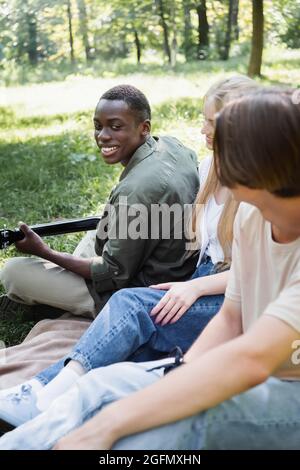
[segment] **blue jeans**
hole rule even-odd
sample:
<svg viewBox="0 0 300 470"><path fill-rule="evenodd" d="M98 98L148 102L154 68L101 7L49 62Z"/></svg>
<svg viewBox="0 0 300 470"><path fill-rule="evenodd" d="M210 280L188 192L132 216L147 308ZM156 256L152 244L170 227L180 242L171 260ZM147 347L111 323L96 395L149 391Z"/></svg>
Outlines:
<svg viewBox="0 0 300 470"><path fill-rule="evenodd" d="M182 420L122 439L115 444L113 449L166 450L239 449L299 449L300 435L300 381L291 382L270 378L266 382L230 399L207 411ZM43 450L50 449L62 437L81 425L108 404L154 383L162 377L163 369L153 369L154 365L161 365L166 359L148 363L122 363L92 370L78 379L75 385L52 403L48 410L0 438L0 449L24 449Z"/></svg>
<svg viewBox="0 0 300 470"><path fill-rule="evenodd" d="M224 299L223 295L204 296L198 299L176 323L163 326L155 324L149 314L152 309L165 294L165 291L148 288L131 288L120 290L113 295L93 322L77 343L70 354L40 373L36 376L44 385L52 380L59 372L67 361L74 360L79 361L86 371L118 362L129 360L136 362L158 359L169 353L175 346L179 346L184 352L189 348L213 316L219 311ZM192 278L206 276L214 273L214 267L209 257L205 257L203 262L199 265Z"/></svg>

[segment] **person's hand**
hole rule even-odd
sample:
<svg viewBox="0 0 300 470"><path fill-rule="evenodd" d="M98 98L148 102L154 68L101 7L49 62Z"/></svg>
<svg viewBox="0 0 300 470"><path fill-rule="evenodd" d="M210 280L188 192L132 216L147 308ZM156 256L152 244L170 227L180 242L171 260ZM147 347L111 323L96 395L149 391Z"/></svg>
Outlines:
<svg viewBox="0 0 300 470"><path fill-rule="evenodd" d="M29 228L29 226L24 223L20 223L19 228L24 234L25 238L15 243L17 249L22 252L25 253L41 257L44 257L44 255L49 249L46 243L44 243L42 239L34 231Z"/></svg>
<svg viewBox="0 0 300 470"><path fill-rule="evenodd" d="M110 450L113 444L113 441L108 439L108 437L104 435L106 433L98 433L92 425L91 427L91 422L89 420L86 424L68 434L59 440L51 450Z"/></svg>
<svg viewBox="0 0 300 470"><path fill-rule="evenodd" d="M183 315L198 298L200 295L199 288L195 282L192 279L191 281L181 282L170 282L149 286L153 288L163 290L168 290L168 291L151 311L149 315L153 316L157 315L155 321L156 324L160 324L163 326L169 323L173 324L180 319Z"/></svg>

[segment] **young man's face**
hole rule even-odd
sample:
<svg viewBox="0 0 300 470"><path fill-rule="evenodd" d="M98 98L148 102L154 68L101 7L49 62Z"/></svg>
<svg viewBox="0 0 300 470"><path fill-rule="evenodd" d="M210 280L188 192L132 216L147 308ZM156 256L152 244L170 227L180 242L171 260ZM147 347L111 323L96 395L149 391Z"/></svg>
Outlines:
<svg viewBox="0 0 300 470"><path fill-rule="evenodd" d="M255 189L251 189L241 185L237 185L236 187L231 189L235 199L239 202L247 202L257 207L260 211L265 219L271 222L280 232L284 236L286 234L287 237L294 238L300 237L300 197L284 198L276 196L265 190Z"/></svg>
<svg viewBox="0 0 300 470"><path fill-rule="evenodd" d="M104 161L109 164L120 163L126 166L136 149L145 142L146 138L150 131L150 122L146 121L138 123L134 111L129 108L126 102L119 100L109 100L101 99L96 108L94 117L95 137L96 142L101 151Z"/></svg>

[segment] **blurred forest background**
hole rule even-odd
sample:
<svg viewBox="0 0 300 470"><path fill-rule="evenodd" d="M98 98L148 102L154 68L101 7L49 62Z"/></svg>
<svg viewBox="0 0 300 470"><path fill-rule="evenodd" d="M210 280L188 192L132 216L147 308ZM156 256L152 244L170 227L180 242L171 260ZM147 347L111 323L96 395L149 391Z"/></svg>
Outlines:
<svg viewBox="0 0 300 470"><path fill-rule="evenodd" d="M249 56L248 72L252 75L260 75L261 59L263 47L263 32L265 45L294 49L300 49L300 0L121 0L9 0L0 0L0 59L1 83L7 85L29 81L59 79L72 73L94 74L123 72L125 63L129 72L134 63L149 67L167 64L173 67L186 62L198 61L201 70L201 61L214 60L226 61L233 57Z"/></svg>
<svg viewBox="0 0 300 470"><path fill-rule="evenodd" d="M200 130L202 119L202 102L204 93L213 82L220 78L238 73L248 74L261 83L300 86L300 0L42 0L0 0L0 227L14 228L21 219L30 224L45 222L59 218L71 218L101 213L101 208L122 170L120 165L107 166L103 163L93 139L93 110L101 94L116 84L129 83L141 89L149 99L153 110L153 134L173 134L196 151L201 159L207 152ZM24 336L32 324L6 320L0 322L0 338L7 344L17 343ZM56 249L71 252L81 234L48 238L48 242ZM14 247L0 253L0 267L8 257L18 255Z"/></svg>

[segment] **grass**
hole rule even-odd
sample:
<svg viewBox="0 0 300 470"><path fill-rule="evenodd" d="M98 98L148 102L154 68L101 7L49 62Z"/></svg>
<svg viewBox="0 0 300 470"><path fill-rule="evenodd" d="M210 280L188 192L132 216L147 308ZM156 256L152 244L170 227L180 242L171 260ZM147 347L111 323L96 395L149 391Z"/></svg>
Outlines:
<svg viewBox="0 0 300 470"><path fill-rule="evenodd" d="M22 315L16 315L13 321L6 320L2 320L0 324L0 350L2 347L3 342L6 347L22 342L25 338L34 325L35 323L32 321L23 322Z"/></svg>
<svg viewBox="0 0 300 470"><path fill-rule="evenodd" d="M88 76L80 75L66 77L66 81L0 88L0 227L14 228L20 220L30 224L44 222L60 218L69 218L99 214L122 169L119 165L109 166L102 162L93 140L92 119L93 109L101 93L113 85L123 82L132 83L144 91L150 100L153 111L153 134L172 134L196 151L201 159L207 152L200 131L203 94L210 84L220 77L238 72L245 73L246 61L235 58L227 62L205 62L179 65L176 70L146 66L139 69L123 66L123 76L118 76L122 68L117 65L112 77L94 78L95 71ZM282 55L266 54L263 83L281 83L294 85L300 82L300 51L286 52ZM21 341L33 323L24 323L18 318L12 322L2 321L0 325L0 339L9 344ZM49 245L58 250L72 252L81 236L80 233L48 239ZM7 258L18 255L14 247L0 253L0 268Z"/></svg>
<svg viewBox="0 0 300 470"><path fill-rule="evenodd" d="M12 60L1 63L0 86L13 86L57 82L85 77L91 79L113 79L121 77L131 77L135 75L151 76L157 78L163 76L172 76L176 78L180 75L191 78L195 76L223 73L245 73L250 55L249 45L231 48L231 58L227 61L208 59L204 61L194 61L185 63L183 56L178 55L176 67L172 67L167 63L163 61L161 57L156 55L142 58L142 64L136 64L134 56L124 59L104 60L100 58L88 63L79 59L72 65L69 60L64 59L59 61L44 61L33 67L27 64L19 64ZM274 76L274 80L282 82L284 73L292 69L299 69L300 61L300 51L293 49L288 50L276 45L264 50L262 75L270 78L270 74ZM287 75L287 81L291 83L291 77Z"/></svg>
<svg viewBox="0 0 300 470"><path fill-rule="evenodd" d="M237 71L246 67L247 57L235 57L228 61L221 62L216 60L196 61L185 63L182 56L179 56L176 66L172 67L157 56L147 57L146 62L143 62L138 65L133 57L125 59L104 60L100 58L88 63L79 59L72 65L69 60L64 59L54 63L50 61L41 62L36 68L27 64L18 64L13 61L7 62L2 68L0 84L6 86L23 85L27 84L56 82L72 78L81 77L108 79L130 76L137 74L152 76L170 75L177 76L182 73L192 75L199 72L200 69L202 73L215 73L219 71L228 72Z"/></svg>

